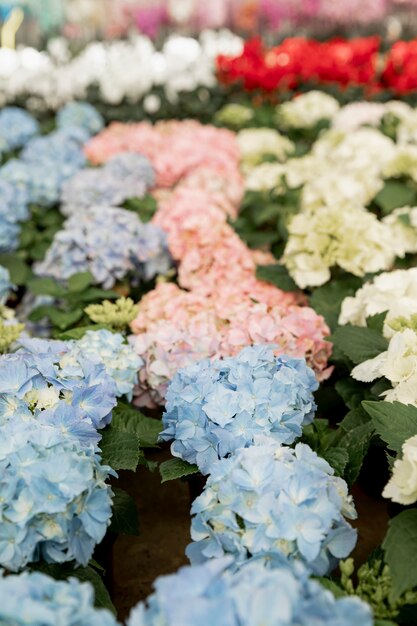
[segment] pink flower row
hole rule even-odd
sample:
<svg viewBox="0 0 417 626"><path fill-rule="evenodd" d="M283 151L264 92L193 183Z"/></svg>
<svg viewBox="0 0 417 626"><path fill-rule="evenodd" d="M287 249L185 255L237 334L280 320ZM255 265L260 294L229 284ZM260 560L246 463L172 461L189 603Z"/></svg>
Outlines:
<svg viewBox="0 0 417 626"><path fill-rule="evenodd" d="M113 124L90 142L86 147L87 156L95 163L101 163L120 151L140 151L151 159L157 173L157 188L154 192L159 207L153 221L167 232L170 251L178 267L178 285L162 282L142 299L138 316L131 325L135 336L130 338L146 364L141 370L137 402L141 405L163 404L167 385L177 370L201 358L235 355L246 345L265 343L277 344L277 352L306 358L320 380L326 379L332 371L327 365L332 345L324 339L330 334L324 320L308 307L303 294L286 292L256 279L256 265L274 262L269 253L249 249L228 223L227 218L236 216L243 196L244 183L239 170L239 150L234 133L192 121L159 123L154 126L144 123L128 125Z"/></svg>

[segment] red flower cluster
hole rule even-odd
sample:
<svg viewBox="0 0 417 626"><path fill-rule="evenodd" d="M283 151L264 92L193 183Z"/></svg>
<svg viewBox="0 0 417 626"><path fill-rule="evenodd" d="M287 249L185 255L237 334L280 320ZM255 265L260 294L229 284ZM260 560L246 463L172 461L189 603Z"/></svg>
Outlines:
<svg viewBox="0 0 417 626"><path fill-rule="evenodd" d="M241 55L234 57L229 57L222 55L217 58L217 66L221 82L228 84L242 80L247 90L260 89L271 91L279 88L294 89L307 82L322 83L337 83L344 86L353 84L364 85L375 80L378 54L380 42L378 36L351 40L335 39L325 42L301 38L288 38L281 45L266 50L259 39L254 39L247 42Z"/></svg>
<svg viewBox="0 0 417 626"><path fill-rule="evenodd" d="M321 85L333 83L344 88L348 86L364 86L369 94L384 89L388 89L400 95L417 89L417 40L406 42L401 41L394 44L383 60L380 55L380 40L377 36L347 40L339 38L323 42L302 38L289 38L278 46L269 49L265 49L260 39L254 39L247 41L241 54L234 57L220 55L217 59L217 67L220 81L226 84L242 82L246 90L260 89L269 92L279 89L294 90L307 83ZM378 71L379 61L383 67L382 71Z"/></svg>

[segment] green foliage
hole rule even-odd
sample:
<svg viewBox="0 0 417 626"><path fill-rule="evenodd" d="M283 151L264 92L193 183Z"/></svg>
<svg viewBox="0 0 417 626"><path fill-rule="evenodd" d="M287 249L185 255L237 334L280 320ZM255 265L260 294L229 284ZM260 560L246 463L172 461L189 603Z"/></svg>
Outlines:
<svg viewBox="0 0 417 626"><path fill-rule="evenodd" d="M369 328L365 328L347 325L337 328L333 334L331 340L337 348L341 350L354 364L358 364L364 361L373 358L388 349L388 342L379 331Z"/></svg>
<svg viewBox="0 0 417 626"><path fill-rule="evenodd" d="M130 535L137 536L139 532L138 519L138 513L135 501L128 493L123 490L113 486L114 498L113 496L112 517L111 524L109 530L115 534Z"/></svg>
<svg viewBox="0 0 417 626"><path fill-rule="evenodd" d="M113 427L120 431L134 434L139 440L141 447L155 447L158 442L158 438L162 428L162 421L143 415L140 411L129 405L120 402L113 412L112 423Z"/></svg>
<svg viewBox="0 0 417 626"><path fill-rule="evenodd" d="M161 463L160 467L161 481L162 483L184 477L190 475L195 474L199 472L198 467L195 465L190 464L183 460L178 458L173 458L168 460Z"/></svg>
<svg viewBox="0 0 417 626"><path fill-rule="evenodd" d="M390 595L390 599L394 602L399 599L404 592L410 591L417 586L417 569L415 565L417 561L417 509L411 509L401 513L391 520L389 524L389 529L382 546L385 552L385 560L389 567L392 577L392 589ZM417 602L417 595L414 601Z"/></svg>
<svg viewBox="0 0 417 626"><path fill-rule="evenodd" d="M258 266L256 275L258 279L263 280L276 286L285 291L297 291L298 287L290 276L287 269L283 265L278 264L274 265Z"/></svg>
<svg viewBox="0 0 417 626"><path fill-rule="evenodd" d="M319 314L323 316L332 331L336 329L342 303L345 298L352 295L361 287L362 283L361 279L351 276L347 276L341 279L333 281L315 290L310 299L310 303L312 307Z"/></svg>
<svg viewBox="0 0 417 626"><path fill-rule="evenodd" d="M365 401L361 404L365 410L372 419L373 424L376 431L384 442L387 443L389 449L394 451L400 453L404 442L417 434L417 408L411 405L405 405L399 402L371 401Z"/></svg>
<svg viewBox="0 0 417 626"><path fill-rule="evenodd" d="M124 207L128 210L135 212L139 217L141 221L145 223L150 221L156 212L157 208L157 202L154 197L148 194L142 198L130 198L125 202Z"/></svg>
<svg viewBox="0 0 417 626"><path fill-rule="evenodd" d="M139 439L136 435L129 432L120 430L110 425L102 433L102 439L99 445L102 457L102 463L111 467L115 470L127 470L136 471L138 465L140 461Z"/></svg>
<svg viewBox="0 0 417 626"><path fill-rule="evenodd" d="M31 271L28 265L25 261L23 257L18 253L4 253L0 255L0 265L8 269L12 283L19 286L25 285L31 274Z"/></svg>
<svg viewBox="0 0 417 626"><path fill-rule="evenodd" d="M415 205L417 198L416 190L404 183L396 180L387 180L384 187L377 195L374 199L374 203L379 207L384 215L387 215L397 208L403 207L408 205L413 206Z"/></svg>

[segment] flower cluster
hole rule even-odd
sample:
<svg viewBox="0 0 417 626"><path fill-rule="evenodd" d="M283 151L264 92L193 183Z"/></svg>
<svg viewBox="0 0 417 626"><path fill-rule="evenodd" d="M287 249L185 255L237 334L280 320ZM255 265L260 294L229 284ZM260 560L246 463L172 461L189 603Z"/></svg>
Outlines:
<svg viewBox="0 0 417 626"><path fill-rule="evenodd" d="M239 131L237 138L242 164L250 166L256 165L267 157L272 157L279 161L285 161L287 158L295 149L294 143L274 129L266 128L250 128Z"/></svg>
<svg viewBox="0 0 417 626"><path fill-rule="evenodd" d="M153 186L155 177L153 169L148 159L142 155L133 153L123 153L111 158L104 167L80 170L63 185L61 196L61 210L64 215L68 215L94 207L118 206L124 203L128 198L143 197L149 188Z"/></svg>
<svg viewBox="0 0 417 626"><path fill-rule="evenodd" d="M0 265L0 306L3 305L7 301L12 285L10 281L10 275L8 270Z"/></svg>
<svg viewBox="0 0 417 626"><path fill-rule="evenodd" d="M114 616L107 610L94 608L94 594L92 586L88 583L82 583L76 578L70 578L64 581L55 580L44 574L37 572L24 572L18 575L1 576L0 581L0 592L2 599L0 610L0 621L17 626L23 626L29 623L33 626L54 626L58 624L66 626L118 626Z"/></svg>
<svg viewBox="0 0 417 626"><path fill-rule="evenodd" d="M73 434L82 443L87 446L100 440L97 430L107 425L111 420L111 413L116 404L116 386L103 364L98 364L85 357L75 344L37 339L21 339L22 348L16 353L0 357L1 382L0 387L0 423L20 421L37 422L62 428L67 433Z"/></svg>
<svg viewBox="0 0 417 626"><path fill-rule="evenodd" d="M277 553L304 561L313 573L323 575L331 570L337 563L338 559L348 556L356 543L356 533L346 521L344 516L354 519L356 515L352 500L348 495L346 483L340 478L334 476L332 468L305 444L297 444L295 449L280 446L269 438L260 438L253 447L239 449L230 458L221 460L214 464L203 492L192 504L193 516L191 534L193 541L186 550L192 564L230 554L240 563L252 556L263 556L269 553Z"/></svg>
<svg viewBox="0 0 417 626"><path fill-rule="evenodd" d="M313 372L301 359L274 356L272 348L265 346L244 348L236 357L213 361L205 360L179 371L170 383L166 396L166 410L163 416L164 429L161 434L161 440L174 440L171 449L172 454L198 466L203 475L209 473L214 461L230 455L238 449L252 445L256 435L268 435L279 444L290 444L301 435L302 427L313 420L315 409L313 392L319 387Z"/></svg>
<svg viewBox="0 0 417 626"><path fill-rule="evenodd" d="M334 98L322 92L312 90L295 98L291 101L284 103L277 107L277 120L279 125L288 129L302 129L313 128L320 122L324 120L330 120L336 115L340 108L338 101Z"/></svg>
<svg viewBox="0 0 417 626"><path fill-rule="evenodd" d="M6 107L1 110L0 115L0 155L22 147L35 135L39 133L39 126L36 120L29 113L22 109L15 107Z"/></svg>
<svg viewBox="0 0 417 626"><path fill-rule="evenodd" d="M113 380L116 386L116 394L118 397L126 395L129 401L132 399L133 389L137 382L138 372L143 362L130 345L125 342L124 337L120 334L103 329L96 331L91 330L86 332L82 338L76 342L76 349L81 355L97 365L101 364L104 365L106 372Z"/></svg>
<svg viewBox="0 0 417 626"><path fill-rule="evenodd" d="M252 560L236 569L227 558L214 560L201 565L183 567L174 575L158 578L155 584L155 591L145 603L141 603L133 610L127 623L128 626L156 626L160 624L166 626L195 626L197 621L204 626L257 626L261 624L273 624L277 626L307 626L312 624L312 618L317 626L336 624L340 626L352 626L358 622L363 626L372 626L373 620L369 607L357 598L342 598L336 599L317 582L309 579L306 570L299 564L293 566L275 557L267 567L261 560Z"/></svg>
<svg viewBox="0 0 417 626"><path fill-rule="evenodd" d="M15 310L0 303L0 355L8 352L15 342L20 336L25 327L25 325L18 322L16 315Z"/></svg>
<svg viewBox="0 0 417 626"><path fill-rule="evenodd" d="M2 468L0 515L0 565L15 572L30 562L44 559L48 562L74 561L85 566L91 558L95 545L103 539L110 521L111 513L112 493L105 481L111 471L109 467L100 465L100 459L91 448L82 447L76 437L69 437L64 430L46 424L40 425L19 420L10 420L0 427L1 433L0 460Z"/></svg>
<svg viewBox="0 0 417 626"><path fill-rule="evenodd" d="M27 192L25 188L21 186L15 185L2 179L0 168L0 252L7 252L15 250L18 246L18 240L20 231L19 222L24 221L28 216L28 210L27 206L28 202Z"/></svg>
<svg viewBox="0 0 417 626"><path fill-rule="evenodd" d="M135 335L130 338L137 352L143 359L145 363L139 374L138 402L144 405L163 404L168 383L177 371L205 358L234 356L244 347L256 344L277 344L276 354L286 354L296 358L305 357L308 363L314 370L319 380L328 378L332 370L326 366L331 352L331 344L324 339L330 332L322 319L310 308L294 305L294 294L285 293L273 287L254 281L246 284L250 290L246 293L240 289L244 285L226 286L211 298L199 292L186 292L171 284L159 284L155 290L148 293L141 301L138 315L131 325Z"/></svg>
<svg viewBox="0 0 417 626"><path fill-rule="evenodd" d="M390 499L395 502L406 506L417 502L417 435L406 440L402 447L402 458L398 459L394 462L392 475L383 492L383 496Z"/></svg>
<svg viewBox="0 0 417 626"><path fill-rule="evenodd" d="M87 102L70 102L60 109L56 119L58 128L64 129L70 127L81 128L90 136L94 135L101 131L104 125L104 120L97 110Z"/></svg>
<svg viewBox="0 0 417 626"><path fill-rule="evenodd" d="M73 215L66 221L62 230L57 233L43 261L37 264L35 271L40 276L51 276L63 282L75 273L88 271L93 275L95 282L107 288L112 287L116 281L123 279L129 271L135 271L134 280L150 280L158 274L167 272L171 264L171 259L166 246L166 236L160 229L151 224L142 224L137 215L130 211L118 208L98 206Z"/></svg>

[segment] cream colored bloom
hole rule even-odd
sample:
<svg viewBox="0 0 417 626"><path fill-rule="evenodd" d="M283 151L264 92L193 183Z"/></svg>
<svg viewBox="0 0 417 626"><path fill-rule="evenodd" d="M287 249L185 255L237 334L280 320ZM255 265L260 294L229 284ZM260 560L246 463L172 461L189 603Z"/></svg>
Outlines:
<svg viewBox="0 0 417 626"><path fill-rule="evenodd" d="M402 451L403 455L402 459L394 461L393 473L389 481L383 491L383 496L397 503L404 505L409 505L417 502L417 435L406 441L402 447Z"/></svg>
<svg viewBox="0 0 417 626"><path fill-rule="evenodd" d="M268 128L248 128L240 131L237 135L237 139L243 165L252 166L259 164L265 156L272 155L277 159L281 161L285 161L288 155L294 151L294 143L279 133L275 130Z"/></svg>
<svg viewBox="0 0 417 626"><path fill-rule="evenodd" d="M407 254L413 254L417 253L417 207L403 207L394 211L382 220L391 230L394 249L397 257L402 258Z"/></svg>
<svg viewBox="0 0 417 626"><path fill-rule="evenodd" d="M404 176L409 176L415 181L417 181L417 146L411 145L400 145L396 147L395 151L385 165L383 169L383 175L387 178L392 178Z"/></svg>
<svg viewBox="0 0 417 626"><path fill-rule="evenodd" d="M277 122L285 128L295 128L302 129L311 128L317 125L321 120L330 120L339 111L340 106L337 100L329 95L319 91L313 90L296 97L290 101L282 104L277 107Z"/></svg>
<svg viewBox="0 0 417 626"><path fill-rule="evenodd" d="M247 190L254 191L263 191L276 190L283 191L284 187L282 180L285 173L285 167L283 164L266 162L261 164L250 170L246 177L245 186Z"/></svg>

